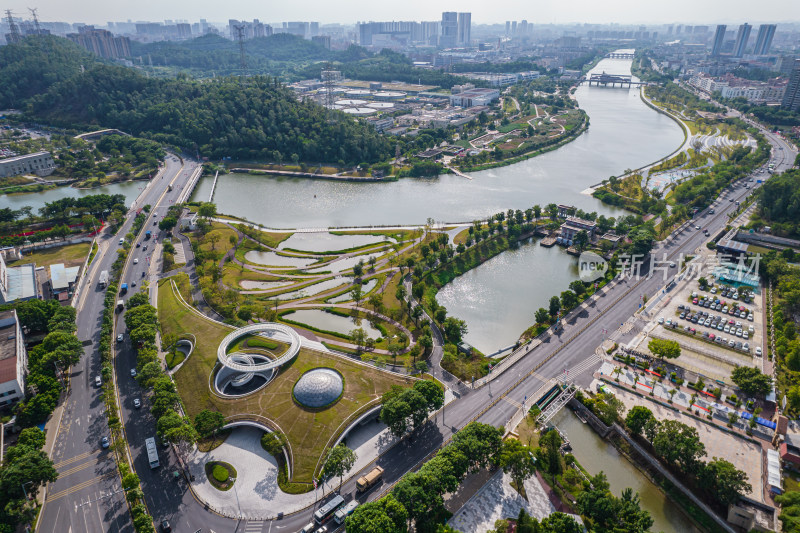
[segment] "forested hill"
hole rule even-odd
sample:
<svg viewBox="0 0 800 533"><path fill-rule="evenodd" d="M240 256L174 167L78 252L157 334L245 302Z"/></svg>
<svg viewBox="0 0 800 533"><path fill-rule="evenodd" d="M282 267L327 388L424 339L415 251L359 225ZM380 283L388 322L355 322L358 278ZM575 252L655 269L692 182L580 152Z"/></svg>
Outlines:
<svg viewBox="0 0 800 533"><path fill-rule="evenodd" d="M97 57L91 54L81 47L68 40L51 36L40 36L42 37L25 39L20 43L14 45L0 46L0 109L17 108L28 98L45 91L53 84L79 73L82 65L90 65L98 61Z"/></svg>
<svg viewBox="0 0 800 533"><path fill-rule="evenodd" d="M131 54L142 64L158 67L174 67L209 73L229 73L238 72L240 68L240 56L238 43L217 35L210 34L190 40L178 42L165 41L145 44L131 42ZM250 72L275 74L313 62L330 61L355 61L372 55L360 46L353 45L345 51L331 51L319 44L291 34L282 33L266 37L252 39L245 41L247 67Z"/></svg>
<svg viewBox="0 0 800 533"><path fill-rule="evenodd" d="M390 143L370 126L338 111L330 111L312 102L298 101L291 92L270 77L252 77L245 80L224 77L203 81L192 80L183 75L175 79L149 78L135 69L86 61L84 72L78 71L33 97L21 86L9 87L7 99L12 100L33 119L59 126L85 129L101 127L114 128L191 150L197 147L202 155L214 158L229 156L242 159L298 159L302 161L356 164L363 162L371 163L386 159L391 155ZM26 77L40 71L35 62L41 57L37 54L25 54L12 65L0 64L0 80L8 79L6 68L14 68L14 72ZM51 44L53 49L73 46L67 40L55 38Z"/></svg>

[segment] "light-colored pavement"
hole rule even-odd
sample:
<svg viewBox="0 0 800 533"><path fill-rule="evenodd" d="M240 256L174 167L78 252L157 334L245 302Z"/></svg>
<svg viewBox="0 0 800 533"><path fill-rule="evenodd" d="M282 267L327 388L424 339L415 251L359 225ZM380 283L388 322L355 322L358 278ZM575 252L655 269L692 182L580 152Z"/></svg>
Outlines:
<svg viewBox="0 0 800 533"><path fill-rule="evenodd" d="M527 500L520 495L510 484L511 477L499 470L448 522L451 527L463 533L482 533L493 528L496 520L506 518L516 518L523 507L530 516L541 519L546 517L555 511L546 493L535 476L524 481Z"/></svg>

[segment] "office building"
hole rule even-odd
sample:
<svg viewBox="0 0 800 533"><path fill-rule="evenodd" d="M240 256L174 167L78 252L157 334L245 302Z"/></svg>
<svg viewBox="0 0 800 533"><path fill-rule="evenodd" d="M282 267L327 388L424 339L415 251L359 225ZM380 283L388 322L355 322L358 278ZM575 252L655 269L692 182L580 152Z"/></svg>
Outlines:
<svg viewBox="0 0 800 533"><path fill-rule="evenodd" d="M472 84L465 84L460 86L457 85L453 87L453 93L450 97L450 104L453 106L467 107L480 106L486 106L499 99L499 90L487 88L477 88Z"/></svg>
<svg viewBox="0 0 800 533"><path fill-rule="evenodd" d="M462 47L469 46L471 39L471 13L463 12L458 14L458 22L457 45Z"/></svg>
<svg viewBox="0 0 800 533"><path fill-rule="evenodd" d="M27 372L27 355L21 328L15 309L0 313L0 406L7 406L18 402L23 399L25 388L25 379Z"/></svg>
<svg viewBox="0 0 800 533"><path fill-rule="evenodd" d="M109 31L100 29L96 29L92 26L83 26L79 28L79 33L73 33L67 34L67 38L91 52L103 58L112 59L127 57L131 57L130 48L130 41L128 37L116 37Z"/></svg>
<svg viewBox="0 0 800 533"><path fill-rule="evenodd" d="M782 103L782 107L794 112L800 109L800 59L795 59L794 66L787 86L784 95Z"/></svg>
<svg viewBox="0 0 800 533"><path fill-rule="evenodd" d="M439 42L440 46L446 48L451 48L456 46L458 41L458 31L459 27L458 20L458 12L442 12L441 31Z"/></svg>
<svg viewBox="0 0 800 533"><path fill-rule="evenodd" d="M331 49L331 37L327 35L316 35L311 37L311 41L315 43L320 45L329 50Z"/></svg>
<svg viewBox="0 0 800 533"><path fill-rule="evenodd" d="M753 52L754 55L768 55L774 36L776 28L776 24L762 24L759 28L755 45Z"/></svg>
<svg viewBox="0 0 800 533"><path fill-rule="evenodd" d="M2 159L0 159L0 178L10 177L25 174L35 174L41 177L50 175L56 168L50 152L43 151L34 153Z"/></svg>
<svg viewBox="0 0 800 533"><path fill-rule="evenodd" d="M727 27L726 25L717 25L716 30L713 41L711 56L719 56L721 53L725 38Z"/></svg>
<svg viewBox="0 0 800 533"><path fill-rule="evenodd" d="M745 23L741 25L740 24L735 42L733 56L739 58L743 56L745 52L749 38L752 26L747 23Z"/></svg>
<svg viewBox="0 0 800 533"><path fill-rule="evenodd" d="M235 19L230 19L228 23L230 38L236 41L238 33L237 26L242 28L244 41L255 38L271 36L273 34L273 30L270 25L262 23L257 19L255 19L251 22L245 21L239 21Z"/></svg>

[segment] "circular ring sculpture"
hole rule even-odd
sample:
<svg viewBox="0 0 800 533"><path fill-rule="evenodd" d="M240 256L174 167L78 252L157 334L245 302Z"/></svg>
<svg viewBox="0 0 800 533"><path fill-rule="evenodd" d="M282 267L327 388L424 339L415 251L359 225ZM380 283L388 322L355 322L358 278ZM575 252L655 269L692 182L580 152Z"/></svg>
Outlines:
<svg viewBox="0 0 800 533"><path fill-rule="evenodd" d="M275 369L292 360L299 352L301 341L299 334L292 328L281 324L273 323L257 323L233 331L222 340L218 348L218 360L220 364L229 369L245 373L255 373ZM271 332L282 341L288 341L289 347L285 353L275 359L258 363L253 362L252 358L248 358L248 354L241 352L227 353L228 347L241 337L248 335L265 333Z"/></svg>
<svg viewBox="0 0 800 533"><path fill-rule="evenodd" d="M295 384L293 390L293 395L296 401L305 407L314 408L321 408L329 405L333 403L342 395L344 384L341 374L333 369L327 368L317 368L304 373Z"/></svg>

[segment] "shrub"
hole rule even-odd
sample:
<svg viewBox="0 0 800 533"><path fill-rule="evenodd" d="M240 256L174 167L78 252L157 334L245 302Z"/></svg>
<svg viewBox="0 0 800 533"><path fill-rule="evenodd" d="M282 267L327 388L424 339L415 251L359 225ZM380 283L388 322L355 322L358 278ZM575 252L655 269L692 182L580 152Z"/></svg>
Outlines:
<svg viewBox="0 0 800 533"><path fill-rule="evenodd" d="M227 481L229 476L227 469L223 465L215 464L212 469L212 475L218 482L223 483Z"/></svg>

